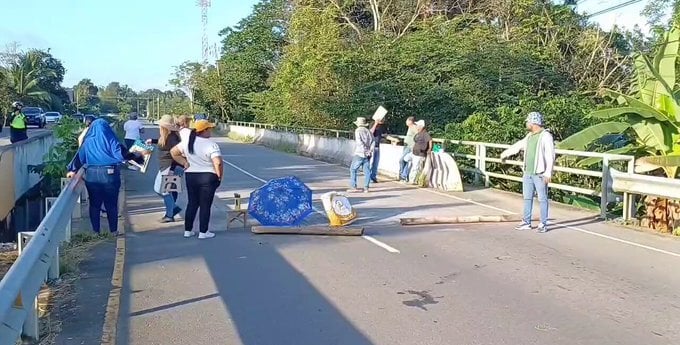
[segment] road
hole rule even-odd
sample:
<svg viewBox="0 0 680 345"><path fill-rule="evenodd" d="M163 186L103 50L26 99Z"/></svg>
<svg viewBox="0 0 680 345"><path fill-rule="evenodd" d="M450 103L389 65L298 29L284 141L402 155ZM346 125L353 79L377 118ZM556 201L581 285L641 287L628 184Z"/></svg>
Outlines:
<svg viewBox="0 0 680 345"><path fill-rule="evenodd" d="M5 126L0 134L0 146L8 145L10 144L9 137L9 131L10 133L9 127ZM36 127L29 127L28 132L28 134L29 138L34 135L50 131L52 130L49 127L41 129L40 129Z"/></svg>
<svg viewBox="0 0 680 345"><path fill-rule="evenodd" d="M202 241L182 238L182 224L160 224L162 202L152 191L153 174L127 173L128 207L132 231L128 233L124 283L118 332L118 344L232 344L255 345L340 344L346 345L557 344L680 344L680 275L676 274L680 258L680 241L616 228L600 234L586 222L557 228L546 234L514 231L511 224L436 226L404 229L394 223L400 215L448 214L453 215L480 214L501 206L517 212L521 204L514 195L497 206L481 207L498 201L480 199L468 201L388 182L377 184L369 194L350 198L363 220L356 224L365 225L368 237L256 236L237 226L225 232L225 210L233 192L246 196L266 179L292 174L301 178L314 190L315 196L330 190L344 190L348 184L346 168L250 145L222 142L226 174L213 209L211 227L217 238ZM323 215L313 214L308 223L324 222ZM566 217L567 211L554 210L557 218Z"/></svg>

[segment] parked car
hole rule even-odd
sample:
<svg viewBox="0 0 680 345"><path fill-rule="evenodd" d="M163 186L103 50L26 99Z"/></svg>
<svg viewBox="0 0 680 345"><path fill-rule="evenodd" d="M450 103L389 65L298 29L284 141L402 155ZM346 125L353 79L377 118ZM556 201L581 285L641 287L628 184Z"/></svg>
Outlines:
<svg viewBox="0 0 680 345"><path fill-rule="evenodd" d="M79 113L69 116L74 119L80 122L84 122L84 115L80 113Z"/></svg>
<svg viewBox="0 0 680 345"><path fill-rule="evenodd" d="M59 123L60 119L61 121L62 115L58 112L47 112L43 115L45 116L46 123Z"/></svg>
<svg viewBox="0 0 680 345"><path fill-rule="evenodd" d="M40 128L44 128L46 124L46 120L43 109L39 107L23 107L22 112L26 117L27 125L36 126Z"/></svg>

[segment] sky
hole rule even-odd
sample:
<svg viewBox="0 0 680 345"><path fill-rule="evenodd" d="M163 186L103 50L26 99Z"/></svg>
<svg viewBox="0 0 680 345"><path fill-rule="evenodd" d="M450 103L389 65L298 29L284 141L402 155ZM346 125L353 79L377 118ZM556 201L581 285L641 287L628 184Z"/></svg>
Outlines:
<svg viewBox="0 0 680 345"><path fill-rule="evenodd" d="M200 8L196 4L196 0L118 0L114 1L94 0L1 0L3 13L19 14L12 16L5 15L0 22L0 49L13 42L18 42L22 49L36 48L47 49L64 64L67 70L63 86L70 87L84 78L90 78L95 84L104 86L111 81L117 81L136 90L143 90L151 88L170 89L168 83L174 67L187 60L200 61L202 53L201 47L202 31ZM213 0L208 12L208 31L210 43L220 45L218 33L223 28L234 25L250 13L257 0ZM644 0L634 5L593 18L606 30L616 23L631 28L636 23L645 24L638 14L649 0ZM623 0L579 0L577 10L591 13L627 1Z"/></svg>

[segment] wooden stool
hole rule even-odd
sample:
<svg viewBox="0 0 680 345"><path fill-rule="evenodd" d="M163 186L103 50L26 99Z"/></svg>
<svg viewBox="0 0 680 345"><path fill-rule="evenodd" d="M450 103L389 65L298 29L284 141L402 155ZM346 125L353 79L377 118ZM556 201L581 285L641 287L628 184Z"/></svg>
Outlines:
<svg viewBox="0 0 680 345"><path fill-rule="evenodd" d="M234 197L234 201L233 209L228 210L227 213L228 222L227 223L227 231L230 227L230 224L234 221L239 221L243 224L243 228L246 229L247 223L247 216L248 212L247 209L241 209L241 198L239 194L235 192Z"/></svg>

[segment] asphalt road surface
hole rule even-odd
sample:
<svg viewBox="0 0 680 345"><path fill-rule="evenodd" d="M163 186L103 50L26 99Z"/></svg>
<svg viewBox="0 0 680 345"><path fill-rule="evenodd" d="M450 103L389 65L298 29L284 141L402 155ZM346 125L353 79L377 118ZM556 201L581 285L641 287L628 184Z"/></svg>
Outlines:
<svg viewBox="0 0 680 345"><path fill-rule="evenodd" d="M128 207L132 229L128 232L124 282L117 344L142 344L345 345L565 344L646 344L680 344L680 273L680 243L673 239L621 229L600 229L587 220L557 228L546 234L511 230L514 224L496 224L400 228L395 221L401 216L442 214L453 215L488 214L491 208L517 210L522 206L518 197L506 194L501 201L479 194L471 201L387 182L375 185L370 194L352 196L351 200L362 218L357 224L366 226L366 237L338 237L253 235L236 224L227 232L225 211L235 191L244 196L270 178L296 174L314 190L315 198L328 190L344 190L349 182L346 168L259 147L223 141L226 176L218 192L212 214L211 229L218 235L211 240L183 239L182 223L159 224L163 203L152 191L155 164L146 175L127 171ZM571 222L578 212L554 209L558 221ZM307 223L324 223L324 216L314 213ZM315 208L323 210L317 199ZM178 203L185 205L184 194Z"/></svg>

